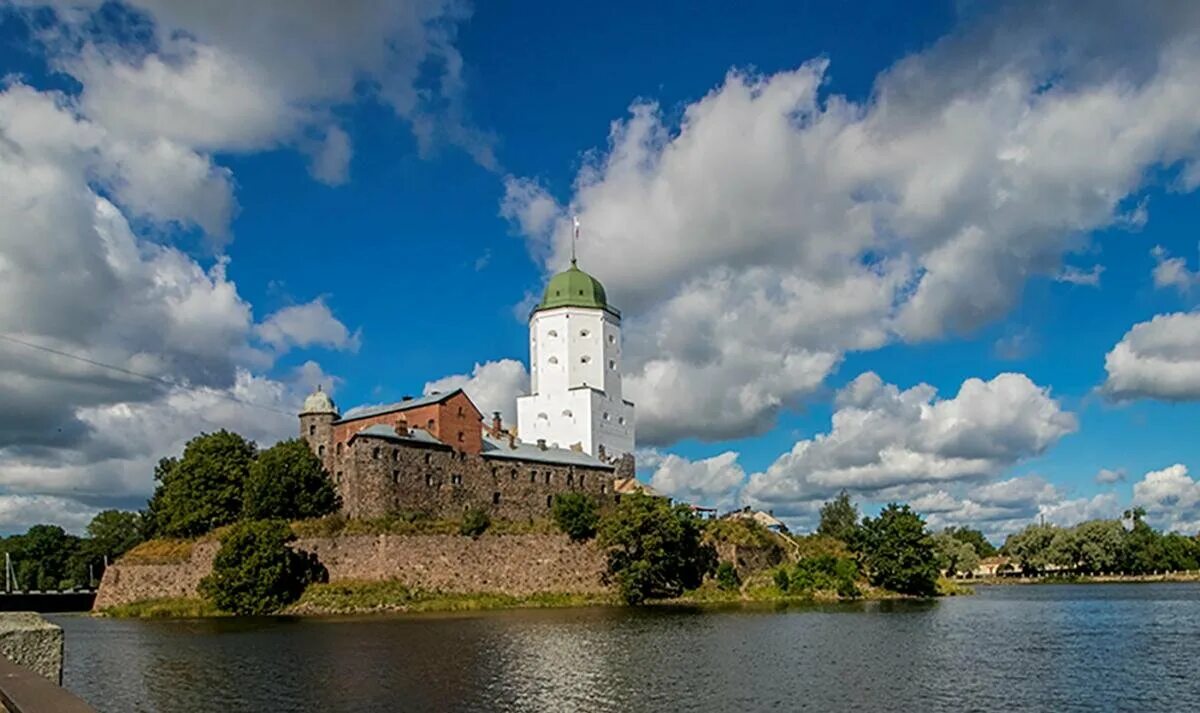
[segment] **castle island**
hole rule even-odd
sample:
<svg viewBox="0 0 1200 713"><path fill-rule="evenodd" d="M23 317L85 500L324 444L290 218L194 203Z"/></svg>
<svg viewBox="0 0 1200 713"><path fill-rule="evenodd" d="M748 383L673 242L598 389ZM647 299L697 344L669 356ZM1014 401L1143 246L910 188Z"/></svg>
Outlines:
<svg viewBox="0 0 1200 713"><path fill-rule="evenodd" d="M616 501L622 493L645 489L634 479L635 404L623 398L621 386L621 315L609 304L602 284L572 261L570 267L552 278L530 318L530 394L517 399L517 427L503 423L498 411L488 421L462 389L351 411L342 416L331 398L320 389L306 398L300 416L300 432L333 479L348 517L373 518L396 512L422 512L437 517L455 517L470 509L483 509L502 519L533 519L548 516L556 493L583 491L603 501Z"/></svg>

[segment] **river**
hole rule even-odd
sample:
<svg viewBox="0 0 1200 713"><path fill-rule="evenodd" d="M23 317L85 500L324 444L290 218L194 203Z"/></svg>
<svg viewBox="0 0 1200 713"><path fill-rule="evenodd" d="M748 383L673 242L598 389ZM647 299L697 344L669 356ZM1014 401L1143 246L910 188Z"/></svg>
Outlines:
<svg viewBox="0 0 1200 713"><path fill-rule="evenodd" d="M94 619L86 616L50 615L66 632L65 685L104 713L479 711L794 711L1135 710L1200 711L1200 584L1119 584L1115 585L1037 585L980 587L977 595L927 603L891 602L788 608L745 608L721 610L596 608L324 619L223 619L169 622Z"/></svg>

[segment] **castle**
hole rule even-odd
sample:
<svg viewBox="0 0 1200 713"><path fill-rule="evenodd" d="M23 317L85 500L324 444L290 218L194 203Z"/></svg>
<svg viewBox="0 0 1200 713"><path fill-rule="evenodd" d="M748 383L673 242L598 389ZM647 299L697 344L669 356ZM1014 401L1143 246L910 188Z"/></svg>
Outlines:
<svg viewBox="0 0 1200 713"><path fill-rule="evenodd" d="M621 396L621 365L620 312L609 305L601 282L579 269L573 258L569 269L554 276L530 318L530 354L531 394L518 398L518 428L506 428L496 412L489 423L464 391L437 392L384 406L355 409L342 416L330 396L319 389L307 397L300 415L300 432L333 479L348 517L372 518L395 512L421 512L434 517L454 517L473 507L505 519L533 519L547 516L556 494L573 491L589 493L603 502L617 501L622 493L643 489L634 478L634 405Z"/></svg>

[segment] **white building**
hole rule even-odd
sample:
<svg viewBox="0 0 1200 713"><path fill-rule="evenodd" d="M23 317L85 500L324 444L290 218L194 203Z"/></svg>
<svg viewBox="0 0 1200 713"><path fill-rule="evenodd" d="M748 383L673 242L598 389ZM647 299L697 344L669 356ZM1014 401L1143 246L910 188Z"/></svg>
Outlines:
<svg viewBox="0 0 1200 713"><path fill-rule="evenodd" d="M549 283L542 301L534 310L530 320L531 395L518 398L518 437L529 444L543 439L547 445L579 449L586 453L611 459L634 451L634 405L622 397L620 312L607 304L604 288L596 279L579 269L573 260L569 269L554 276Z"/></svg>

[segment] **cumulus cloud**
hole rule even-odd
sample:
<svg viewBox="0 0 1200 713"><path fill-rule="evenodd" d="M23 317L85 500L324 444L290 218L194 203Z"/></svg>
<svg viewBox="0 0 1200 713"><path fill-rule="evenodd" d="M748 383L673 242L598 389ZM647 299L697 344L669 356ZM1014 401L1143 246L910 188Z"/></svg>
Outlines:
<svg viewBox="0 0 1200 713"><path fill-rule="evenodd" d="M739 456L736 452L728 451L710 458L692 461L674 454L668 454L656 464L650 484L661 493L683 501L716 507L728 507L734 503L734 494L745 478L745 473L738 461Z"/></svg>
<svg viewBox="0 0 1200 713"><path fill-rule="evenodd" d="M350 162L353 155L353 148L348 134L341 127L332 126L327 132L322 142L311 151L310 175L323 183L333 186L344 184L348 179Z"/></svg>
<svg viewBox="0 0 1200 713"><path fill-rule="evenodd" d="M647 442L663 444L689 435L713 440L751 434L770 427L779 411L811 398L848 350L873 349L895 340L920 341L974 329L1006 313L1033 277L1093 284L1101 273L1061 268L1065 256L1086 245L1088 232L1105 227L1137 228L1147 217L1139 193L1154 168L1182 163L1186 174L1200 152L1200 89L1192 79L1200 68L1199 9L1188 5L1089 4L1020 3L986 14L923 52L907 57L878 76L869 98L858 102L825 90L838 60L816 59L768 76L733 70L711 92L675 113L641 100L612 125L606 148L588 153L566 201L531 179L511 176L501 208L549 272L565 264L570 244L570 214L581 217L580 264L603 280L613 300L628 316L629 393L639 406L639 428Z"/></svg>
<svg viewBox="0 0 1200 713"><path fill-rule="evenodd" d="M510 359L502 360L476 364L470 374L451 375L425 384L424 393L429 394L435 391L444 392L459 388L463 389L485 416L490 419L492 412L499 411L506 424L516 425L516 398L527 393L530 381L528 373L521 362Z"/></svg>
<svg viewBox="0 0 1200 713"><path fill-rule="evenodd" d="M295 347L321 346L340 350L357 351L361 342L361 335L359 331L351 333L344 324L335 317L323 298L318 298L309 303L286 307L272 314L255 327L256 336L279 351Z"/></svg>
<svg viewBox="0 0 1200 713"><path fill-rule="evenodd" d="M934 388L923 383L903 391L869 372L855 379L838 393L831 431L799 442L762 472L751 475L743 495L751 503L770 505L785 513L793 503L825 499L845 488L872 498L895 488L983 479L997 475L1019 461L1042 453L1078 426L1074 415L1063 410L1046 388L1039 387L1022 374L1004 373L990 380L967 379L953 398L939 399ZM1012 483L992 486L976 495L982 501L1003 504Z"/></svg>
<svg viewBox="0 0 1200 713"><path fill-rule="evenodd" d="M1186 401L1200 398L1200 312L1160 314L1149 321L1135 324L1105 357L1107 377L1100 389L1109 398L1120 401L1148 398L1172 401Z"/></svg>
<svg viewBox="0 0 1200 713"><path fill-rule="evenodd" d="M1191 477L1188 468L1182 464L1176 464L1161 470L1148 472L1133 487L1133 505L1146 508L1147 518L1152 523L1170 530L1193 534L1200 530L1200 483Z"/></svg>
<svg viewBox="0 0 1200 713"><path fill-rule="evenodd" d="M1189 294L1200 282L1200 272L1194 272L1188 269L1186 260L1181 257L1171 257L1168 251L1161 246L1155 246L1151 252L1156 264L1152 272L1153 282L1156 288L1173 288L1183 294Z"/></svg>
<svg viewBox="0 0 1200 713"><path fill-rule="evenodd" d="M1111 469L1103 468L1099 470L1094 479L1097 484L1104 485L1111 485L1124 481L1126 477L1126 472L1122 469Z"/></svg>

